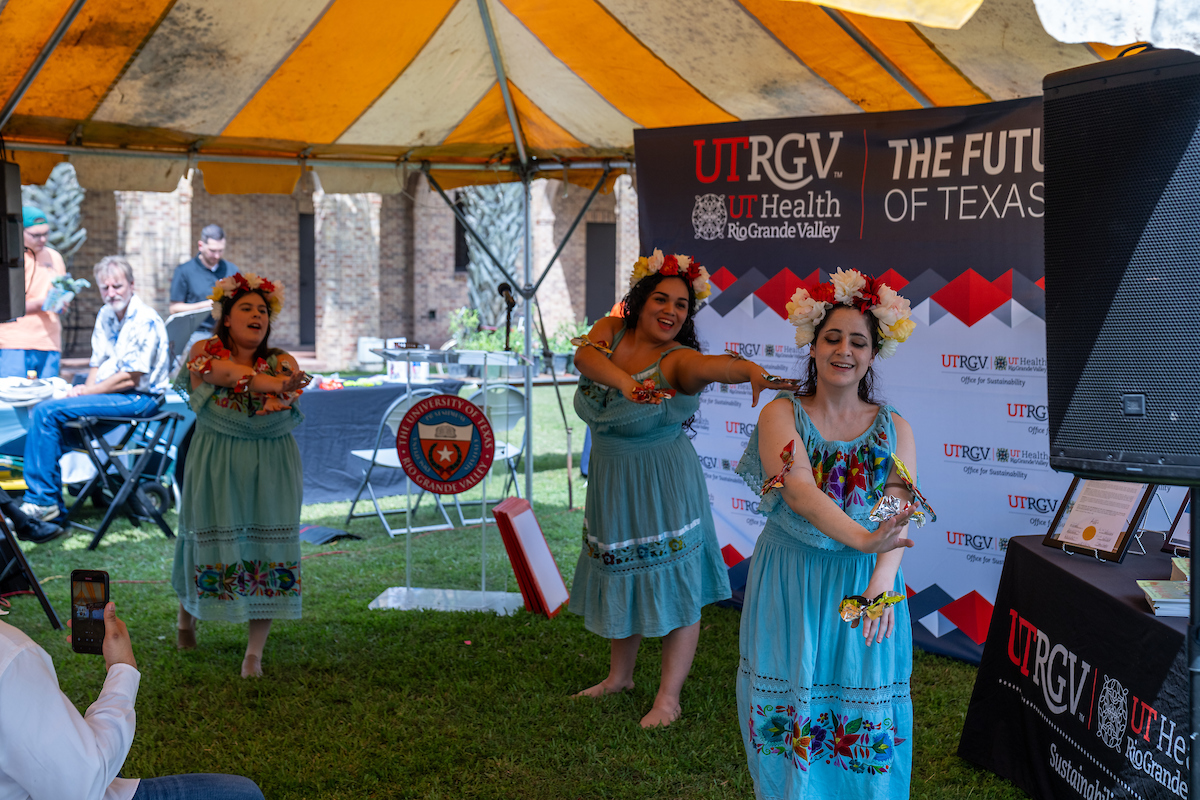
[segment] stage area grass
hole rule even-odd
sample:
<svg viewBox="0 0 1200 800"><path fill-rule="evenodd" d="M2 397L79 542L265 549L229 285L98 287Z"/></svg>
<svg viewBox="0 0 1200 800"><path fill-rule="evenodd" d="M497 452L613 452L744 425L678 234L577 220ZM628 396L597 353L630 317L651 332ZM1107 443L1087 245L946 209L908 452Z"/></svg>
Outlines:
<svg viewBox="0 0 1200 800"><path fill-rule="evenodd" d="M481 613L371 611L366 605L384 589L404 583L404 537L388 538L375 520L360 520L348 528L365 539L303 548L304 619L275 623L266 649L263 680L239 678L246 627L202 622L197 651L174 649L176 600L169 584L174 545L152 526L117 522L95 553L82 532L48 545L23 547L63 620L68 610L68 574L77 567L108 570L119 613L129 624L142 677L137 706L137 734L123 773L130 778L205 771L246 774L259 782L268 798L749 798L754 796L741 745L734 694L739 618L737 612L712 606L705 610L700 648L683 697L684 717L668 729L645 731L636 724L653 702L661 650L657 639L644 643L633 692L596 701L569 697L605 676L608 643L584 630L580 618L565 612L552 621L522 611L508 618ZM914 667L913 798L1024 798L1015 786L959 759L955 753L976 670L968 664L918 652ZM568 508L565 439L552 388L535 395L535 511L568 583L578 555L582 510ZM473 589L480 587L480 530L475 528L417 535L412 542L413 585ZM34 597L15 597L9 620L49 650L64 690L82 711L97 696L104 678L101 658L73 654L61 633L52 630ZM488 528L487 589L517 591L497 530ZM304 507L304 523L343 528L348 502ZM563 397L582 445L583 426L573 417L570 390ZM574 503L583 506L583 484L576 478ZM421 521L434 519L423 507Z"/></svg>

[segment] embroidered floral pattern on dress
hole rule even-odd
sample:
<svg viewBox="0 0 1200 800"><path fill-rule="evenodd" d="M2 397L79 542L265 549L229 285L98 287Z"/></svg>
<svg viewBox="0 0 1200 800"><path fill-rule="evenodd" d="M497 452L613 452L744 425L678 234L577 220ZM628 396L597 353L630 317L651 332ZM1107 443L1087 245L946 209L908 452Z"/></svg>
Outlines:
<svg viewBox="0 0 1200 800"><path fill-rule="evenodd" d="M656 537L645 537L651 541L635 541L617 546L604 546L589 537L587 523L585 519L582 532L583 550L592 558L598 560L607 567L615 567L616 572L652 567L689 554L703 545L699 526L694 524L680 532L660 534Z"/></svg>
<svg viewBox="0 0 1200 800"><path fill-rule="evenodd" d="M244 560L229 564L198 564L194 567L197 596L201 599L232 600L239 596L244 597L258 596L265 597L299 596L301 592L299 563L273 562L254 560Z"/></svg>
<svg viewBox="0 0 1200 800"><path fill-rule="evenodd" d="M853 506L870 506L881 493L890 471L891 448L887 433L881 426L877 426L860 443L848 450L839 449L837 445L814 441L809 454L816 484L832 499L844 509L849 509Z"/></svg>
<svg viewBox="0 0 1200 800"><path fill-rule="evenodd" d="M877 775L888 773L894 759L894 749L907 740L898 737L893 721L889 717L877 722L862 716L838 715L831 710L819 714L815 719L805 715L793 705L755 704L747 721L751 745L759 755L775 755L783 757L795 768L807 772L810 766L822 763L860 774Z"/></svg>

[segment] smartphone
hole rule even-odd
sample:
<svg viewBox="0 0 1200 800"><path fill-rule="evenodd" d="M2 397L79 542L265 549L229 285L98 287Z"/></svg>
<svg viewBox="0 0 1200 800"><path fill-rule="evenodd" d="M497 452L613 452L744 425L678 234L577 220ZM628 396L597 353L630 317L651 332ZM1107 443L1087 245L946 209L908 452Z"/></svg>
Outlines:
<svg viewBox="0 0 1200 800"><path fill-rule="evenodd" d="M102 654L102 647L105 634L104 609L109 600L109 576L107 572L98 570L74 570L71 574L71 614L72 618L71 637L73 650L78 653Z"/></svg>

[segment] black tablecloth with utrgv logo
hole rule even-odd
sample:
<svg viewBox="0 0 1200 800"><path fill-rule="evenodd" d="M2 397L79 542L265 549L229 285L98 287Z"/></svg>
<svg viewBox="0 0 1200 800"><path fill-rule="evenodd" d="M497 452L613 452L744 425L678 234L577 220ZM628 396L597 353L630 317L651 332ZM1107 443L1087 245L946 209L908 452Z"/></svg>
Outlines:
<svg viewBox="0 0 1200 800"><path fill-rule="evenodd" d="M1170 578L1170 558L1148 541L1148 555L1129 554L1121 565L1042 546L1040 535L1011 538L983 655L960 742L958 755L1010 779L1037 799L1084 798L1088 800L1187 798L1188 688L1185 645L1186 618L1154 617L1135 580Z"/></svg>

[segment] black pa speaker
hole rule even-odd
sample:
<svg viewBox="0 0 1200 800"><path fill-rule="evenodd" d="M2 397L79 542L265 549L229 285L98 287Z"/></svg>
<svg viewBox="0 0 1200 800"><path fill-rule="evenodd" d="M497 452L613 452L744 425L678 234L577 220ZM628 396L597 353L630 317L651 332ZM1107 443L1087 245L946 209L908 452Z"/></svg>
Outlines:
<svg viewBox="0 0 1200 800"><path fill-rule="evenodd" d="M1089 477L1149 482L1200 484L1200 57L1179 51L1157 51L1048 75L1044 80L1045 276L1050 463L1053 468Z"/></svg>
<svg viewBox="0 0 1200 800"><path fill-rule="evenodd" d="M22 225L22 198L19 166L14 163L0 161L3 172L0 176L0 257L0 321L7 321L23 315L25 311L24 243Z"/></svg>

